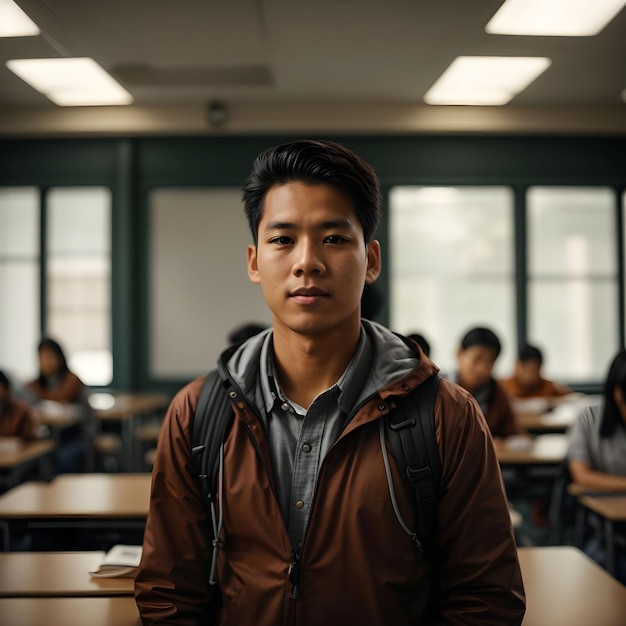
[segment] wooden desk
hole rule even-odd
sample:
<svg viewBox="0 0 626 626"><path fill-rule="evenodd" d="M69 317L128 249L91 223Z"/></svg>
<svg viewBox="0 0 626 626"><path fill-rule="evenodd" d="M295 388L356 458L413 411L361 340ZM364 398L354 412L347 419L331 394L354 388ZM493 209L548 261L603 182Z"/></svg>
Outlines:
<svg viewBox="0 0 626 626"><path fill-rule="evenodd" d="M112 394L99 392L90 394L89 401L91 406L97 418L104 420L120 420L134 415L153 412L166 409L170 401L170 397L165 394L144 392Z"/></svg>
<svg viewBox="0 0 626 626"><path fill-rule="evenodd" d="M81 421L80 407L70 404L65 404L48 401L32 407L31 412L36 423L48 426L52 430L60 430L75 425Z"/></svg>
<svg viewBox="0 0 626 626"><path fill-rule="evenodd" d="M134 578L92 578L88 573L106 553L99 551L91 552L22 552L0 553L0 597L97 596L134 595Z"/></svg>
<svg viewBox="0 0 626 626"><path fill-rule="evenodd" d="M0 496L0 520L5 531L5 551L10 548L10 522L20 520L30 528L41 527L88 527L117 526L121 528L139 528L144 526L149 507L151 473L140 474L94 474L60 475L50 483L29 482L21 485Z"/></svg>
<svg viewBox="0 0 626 626"><path fill-rule="evenodd" d="M48 598L0 598L0 615L3 625L10 626L141 626L141 622L134 598L130 597Z"/></svg>
<svg viewBox="0 0 626 626"><path fill-rule="evenodd" d="M626 622L626 588L609 575L578 549L564 546L560 547L520 548L518 552L526 594L527 606L522 626L624 626Z"/></svg>
<svg viewBox="0 0 626 626"><path fill-rule="evenodd" d="M529 432L544 433L550 432L557 433L565 433L575 420L575 416L549 412L539 414L535 413L519 414L515 417L519 424Z"/></svg>
<svg viewBox="0 0 626 626"><path fill-rule="evenodd" d="M558 465L564 461L566 456L568 441L566 436L561 434L546 434L539 435L533 439L531 447L525 450L517 450L504 447L496 449L497 457L501 465Z"/></svg>
<svg viewBox="0 0 626 626"><path fill-rule="evenodd" d="M136 469L133 462L135 455L134 445L135 441L134 433L136 420L143 415L148 415L157 411L166 409L170 400L169 396L159 393L152 393L142 392L140 393L124 393L120 394L94 393L90 395L89 400L96 419L105 422L115 421L120 422L122 438L124 446L124 464L126 472Z"/></svg>
<svg viewBox="0 0 626 626"><path fill-rule="evenodd" d="M36 424L46 427L57 446L61 446L64 431L74 426L81 425L81 429L88 438L88 447L85 454L85 462L87 471L93 471L95 466L92 445L92 426L88 417L88 412L85 407L75 404L69 404L45 400L32 407L32 413Z"/></svg>
<svg viewBox="0 0 626 626"><path fill-rule="evenodd" d="M2 474L2 481L7 487L11 487L19 482L20 476L24 471L35 464L40 464L55 448L55 442L51 439L44 439L33 441L23 441L16 449L0 452L0 471Z"/></svg>
<svg viewBox="0 0 626 626"><path fill-rule="evenodd" d="M32 441L24 441L22 446L18 449L10 452L0 452L0 469L13 468L31 460L36 459L54 450L55 446L54 442L50 439L44 439Z"/></svg>

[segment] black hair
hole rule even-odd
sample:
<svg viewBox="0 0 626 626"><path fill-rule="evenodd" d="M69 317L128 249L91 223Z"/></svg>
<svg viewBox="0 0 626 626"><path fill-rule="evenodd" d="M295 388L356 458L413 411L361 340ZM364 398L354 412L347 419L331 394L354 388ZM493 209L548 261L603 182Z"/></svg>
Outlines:
<svg viewBox="0 0 626 626"><path fill-rule="evenodd" d="M418 343L422 349L426 356L430 356L430 345L424 336L418 333L412 333L406 336L411 339L412 339Z"/></svg>
<svg viewBox="0 0 626 626"><path fill-rule="evenodd" d="M498 357L501 351L501 344L496 334L490 329L482 327L477 327L468 331L462 339L461 344L461 349L464 350L476 346L488 348L494 351L495 357L496 359Z"/></svg>
<svg viewBox="0 0 626 626"><path fill-rule="evenodd" d="M368 320L376 320L377 317L382 311L385 301L383 294L376 283L365 284L361 299L361 317Z"/></svg>
<svg viewBox="0 0 626 626"><path fill-rule="evenodd" d="M528 344L524 344L518 351L518 360L523 363L531 361L537 361L540 367L543 362L543 355L540 349L532 345Z"/></svg>
<svg viewBox="0 0 626 626"><path fill-rule="evenodd" d="M10 382L8 378L5 373L1 370L0 371L0 384L8 389L11 387Z"/></svg>
<svg viewBox="0 0 626 626"><path fill-rule="evenodd" d="M232 345L238 344L258 334L268 327L254 323L246 323L231 330L227 337L228 342Z"/></svg>
<svg viewBox="0 0 626 626"><path fill-rule="evenodd" d="M243 188L243 199L245 212L255 244L258 240L258 226L262 216L264 198L271 187L297 181L312 184L324 184L332 186L350 196L353 204L355 213L362 227L366 244L372 240L380 218L380 185L373 168L357 155L343 145L334 142L322 140L300 140L273 147L256 156L252 170Z"/></svg>
<svg viewBox="0 0 626 626"><path fill-rule="evenodd" d="M60 362L59 373L62 374L69 370L64 352L59 343L51 338L47 337L42 339L38 345L37 349L39 353L44 349L48 349L56 355ZM43 388L47 388L48 384L48 380L47 379L40 370L37 382Z"/></svg>
<svg viewBox="0 0 626 626"><path fill-rule="evenodd" d="M619 387L626 400L626 350L621 350L615 357L612 362L604 385L604 390L603 407L600 428L600 437L611 437L618 426L624 426L624 422L614 398L614 390Z"/></svg>

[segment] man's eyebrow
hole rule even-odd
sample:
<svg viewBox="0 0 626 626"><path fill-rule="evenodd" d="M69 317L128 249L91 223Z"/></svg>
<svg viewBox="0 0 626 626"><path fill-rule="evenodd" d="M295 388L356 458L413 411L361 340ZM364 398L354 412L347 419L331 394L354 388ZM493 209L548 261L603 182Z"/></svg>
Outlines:
<svg viewBox="0 0 626 626"><path fill-rule="evenodd" d="M266 225L264 230L286 230L295 229L296 225L293 223L277 221L271 221Z"/></svg>
<svg viewBox="0 0 626 626"><path fill-rule="evenodd" d="M334 220L328 220L321 223L316 227L319 230L346 229L352 228L352 222L347 219L341 218ZM294 223L278 221L270 221L265 227L265 231L274 230L297 230L298 226Z"/></svg>

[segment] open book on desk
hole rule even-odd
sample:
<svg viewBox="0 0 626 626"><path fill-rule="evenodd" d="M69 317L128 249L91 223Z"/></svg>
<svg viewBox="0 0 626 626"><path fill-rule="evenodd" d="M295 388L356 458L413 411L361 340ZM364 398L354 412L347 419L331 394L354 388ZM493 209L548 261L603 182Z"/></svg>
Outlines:
<svg viewBox="0 0 626 626"><path fill-rule="evenodd" d="M105 555L94 567L89 573L93 578L118 577L135 577L142 555L142 546L134 545L123 545L119 544L112 547Z"/></svg>

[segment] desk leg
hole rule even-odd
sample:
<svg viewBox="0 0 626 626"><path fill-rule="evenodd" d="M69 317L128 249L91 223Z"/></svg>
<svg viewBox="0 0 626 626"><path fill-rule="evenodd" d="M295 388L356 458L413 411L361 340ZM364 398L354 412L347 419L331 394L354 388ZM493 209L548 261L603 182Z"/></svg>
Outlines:
<svg viewBox="0 0 626 626"><path fill-rule="evenodd" d="M3 540L3 550L6 552L10 551L11 546L10 537L10 530L9 523L5 520L0 520L0 529L2 530Z"/></svg>
<svg viewBox="0 0 626 626"><path fill-rule="evenodd" d="M125 472L131 472L133 471L134 425L134 416L122 421L122 433L124 449L123 451L124 457Z"/></svg>
<svg viewBox="0 0 626 626"><path fill-rule="evenodd" d="M613 575L615 574L615 556L614 533L613 522L606 518L604 521L606 559L606 570Z"/></svg>
<svg viewBox="0 0 626 626"><path fill-rule="evenodd" d="M576 507L576 512L574 534L574 543L577 548L583 549L584 538L586 521L586 510L584 506L577 502Z"/></svg>

